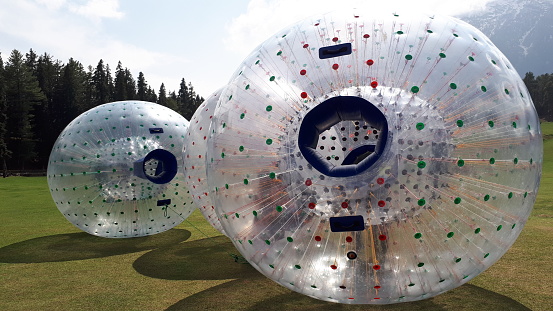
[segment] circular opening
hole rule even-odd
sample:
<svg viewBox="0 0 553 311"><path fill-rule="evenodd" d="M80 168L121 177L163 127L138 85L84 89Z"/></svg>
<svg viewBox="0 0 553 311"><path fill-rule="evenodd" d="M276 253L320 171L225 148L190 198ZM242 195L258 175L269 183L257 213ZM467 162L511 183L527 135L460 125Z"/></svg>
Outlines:
<svg viewBox="0 0 553 311"><path fill-rule="evenodd" d="M348 259L353 260L357 258L357 253L353 251L349 251L346 255Z"/></svg>
<svg viewBox="0 0 553 311"><path fill-rule="evenodd" d="M141 161L142 163L142 170L145 178L156 184L164 184L169 182L176 176L178 169L177 160L175 156L170 152L166 150L162 149L156 149L147 154L145 158Z"/></svg>
<svg viewBox="0 0 553 311"><path fill-rule="evenodd" d="M360 97L348 96L338 96L324 101L309 111L305 116L300 127L298 142L300 150L305 159L316 169L323 174L333 177L347 177L360 174L374 164L383 153L388 134L388 126L386 118L382 112L370 102ZM337 149L345 152L343 157L324 154L324 150L336 150L336 145L329 148L317 148L319 141L323 141L329 135L328 131L338 124L335 130L341 133L347 131L345 125L349 123L351 127L351 139L344 135L341 139L333 139L333 143L340 145ZM358 139L361 122L370 132L365 129L365 134L371 135L372 139Z"/></svg>

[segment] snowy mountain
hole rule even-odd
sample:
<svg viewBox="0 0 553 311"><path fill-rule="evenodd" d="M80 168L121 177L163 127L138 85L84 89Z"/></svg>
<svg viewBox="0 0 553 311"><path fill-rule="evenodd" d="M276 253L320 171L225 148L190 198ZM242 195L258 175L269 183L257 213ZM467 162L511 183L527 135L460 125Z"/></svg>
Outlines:
<svg viewBox="0 0 553 311"><path fill-rule="evenodd" d="M471 24L480 30L491 39L494 43L507 57L513 64L521 76L530 71L537 75L548 73L553 73L553 0L496 0L489 3L484 11L477 11L455 16Z"/></svg>

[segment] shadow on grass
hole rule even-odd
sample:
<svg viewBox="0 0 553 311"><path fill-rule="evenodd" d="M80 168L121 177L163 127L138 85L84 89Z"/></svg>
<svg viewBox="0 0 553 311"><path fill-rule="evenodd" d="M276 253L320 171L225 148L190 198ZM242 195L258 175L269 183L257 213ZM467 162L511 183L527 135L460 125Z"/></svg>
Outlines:
<svg viewBox="0 0 553 311"><path fill-rule="evenodd" d="M422 311L471 310L496 310L527 311L531 309L508 297L473 285L467 284L433 298L415 302L386 305L350 305L327 302L311 298L289 290L262 276L250 279L239 279L213 287L188 297L170 307L165 311L192 310L269 310L299 310L303 311L316 310L365 310Z"/></svg>
<svg viewBox="0 0 553 311"><path fill-rule="evenodd" d="M143 275L155 278L173 280L218 280L254 277L260 273L248 264L235 262L231 254L239 254L230 240L225 235L212 238L204 239L168 246L154 250L143 255L136 260L133 264L134 269L139 273Z"/></svg>
<svg viewBox="0 0 553 311"><path fill-rule="evenodd" d="M188 230L178 229L173 229L156 235L136 238L116 239L97 237L84 232L48 236L36 238L16 243L0 248L0 262L5 263L31 263L54 262L68 261L98 258L137 252L177 244L188 239L192 235Z"/></svg>
<svg viewBox="0 0 553 311"><path fill-rule="evenodd" d="M136 260L133 265L134 269L143 275L155 278L175 280L218 280L233 279L233 280L197 293L182 300L167 309L168 311L187 310L256 310L368 310L456 310L498 310L529 311L527 307L508 297L473 285L467 284L436 297L416 302L388 305L350 305L325 302L291 291L264 276L248 264L235 263L230 253L239 254L229 239L223 236L193 241L156 249L145 254Z"/></svg>

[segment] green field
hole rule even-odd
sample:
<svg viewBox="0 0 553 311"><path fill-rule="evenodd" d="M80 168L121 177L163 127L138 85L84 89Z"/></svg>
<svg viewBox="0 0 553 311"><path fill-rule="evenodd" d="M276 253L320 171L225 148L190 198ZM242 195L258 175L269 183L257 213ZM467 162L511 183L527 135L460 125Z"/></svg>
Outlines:
<svg viewBox="0 0 553 311"><path fill-rule="evenodd" d="M545 135L543 172L541 186L534 210L519 238L512 248L493 266L467 284L439 296L419 302L382 306L343 305L323 302L289 291L263 276L247 264L236 263L231 255L238 253L229 241L212 228L197 211L186 221L176 228L155 236L123 240L98 238L82 232L69 223L58 211L50 197L45 178L12 177L0 180L0 310L487 310L553 310L553 142L553 123L543 123L542 128Z"/></svg>

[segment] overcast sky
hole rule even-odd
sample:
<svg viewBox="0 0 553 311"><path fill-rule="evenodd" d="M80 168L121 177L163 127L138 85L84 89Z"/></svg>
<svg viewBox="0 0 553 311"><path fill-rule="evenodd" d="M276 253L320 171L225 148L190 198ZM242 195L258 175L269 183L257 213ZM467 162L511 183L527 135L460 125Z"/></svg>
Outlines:
<svg viewBox="0 0 553 311"><path fill-rule="evenodd" d="M8 59L10 52L15 48L25 54L31 48L38 54L48 53L65 64L70 56L87 66L95 66L101 58L109 64L113 72L119 60L137 77L140 70L144 73L147 81L157 92L163 81L167 90L177 90L181 77L193 84L199 94L205 97L225 85L233 72L253 49L276 32L294 22L311 15L343 8L365 6L386 6L395 12L416 9L451 15L482 9L489 0L417 0L360 1L346 0L133 0L0 0L0 52L4 61Z"/></svg>

